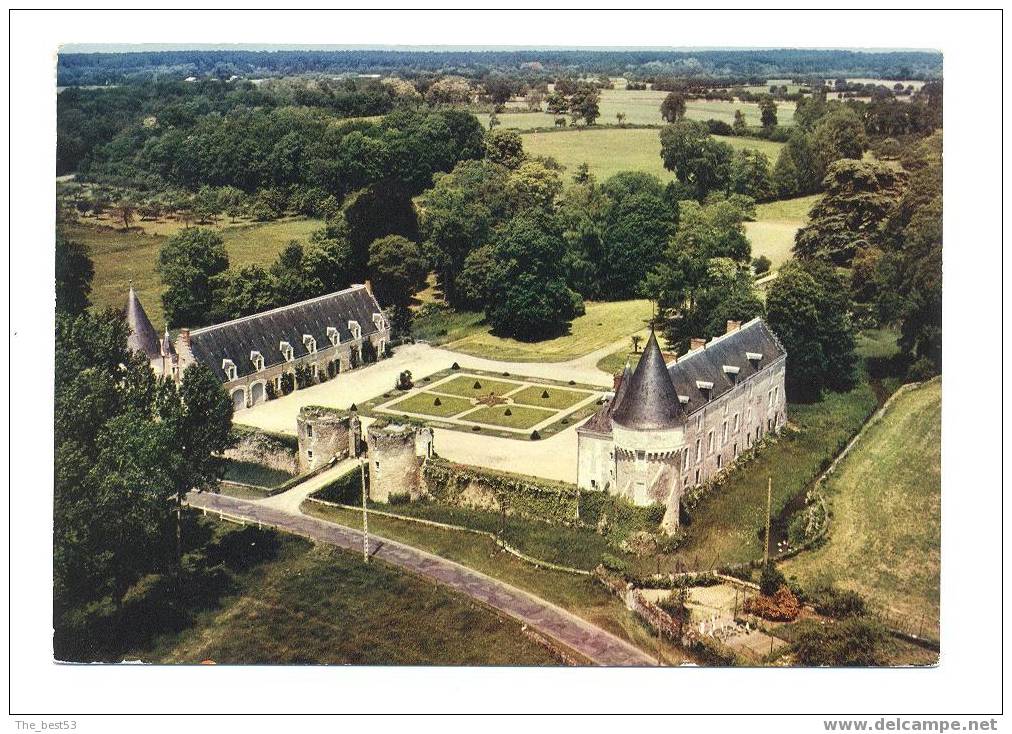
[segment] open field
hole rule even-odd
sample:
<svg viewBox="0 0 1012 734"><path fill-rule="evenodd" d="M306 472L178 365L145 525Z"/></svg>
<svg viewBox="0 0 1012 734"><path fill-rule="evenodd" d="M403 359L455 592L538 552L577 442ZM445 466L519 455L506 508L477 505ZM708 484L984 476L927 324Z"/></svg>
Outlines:
<svg viewBox="0 0 1012 734"><path fill-rule="evenodd" d="M124 308L129 286L132 282L155 328L160 330L164 324L161 300L163 288L156 271L160 248L167 238L165 234L149 233L145 222L143 231L75 224L66 228L66 236L88 246L95 268L91 301L96 308ZM224 218L217 227L224 240L231 264L236 267L251 264L269 265L291 240L307 241L311 233L324 225L321 220L298 218L266 223L230 226Z"/></svg>
<svg viewBox="0 0 1012 734"><path fill-rule="evenodd" d="M551 156L566 168L567 173L572 174L583 163L587 163L594 175L603 180L621 171L641 171L655 175L663 181L673 180L674 174L663 167L659 130L646 128L599 128L554 132L527 133L522 136L525 152L533 156ZM783 144L760 139L721 135L717 139L737 149L756 149L767 155L773 166Z"/></svg>
<svg viewBox="0 0 1012 734"><path fill-rule="evenodd" d="M816 550L802 554L784 564L783 569L787 575L796 575L803 585L825 581L860 592L890 620L905 620L905 629L923 629L924 635L939 638L940 520L941 379L937 379L898 396L880 421L871 427L826 484L832 518L828 542Z"/></svg>
<svg viewBox="0 0 1012 734"><path fill-rule="evenodd" d="M600 90L600 116L597 121L597 125L613 125L617 123L617 113L625 113L625 124L642 125L665 125L660 113L660 107L668 92L649 90L627 90L626 89ZM760 126L761 118L757 103L749 102L693 99L686 102L686 118L696 120L718 119L728 123L733 123L735 111L741 109L748 125ZM503 127L523 130L554 127L554 116L543 112L505 112L497 115ZM782 125L792 125L795 102L778 103L778 122ZM486 113L478 116L487 127L489 115Z"/></svg>
<svg viewBox="0 0 1012 734"><path fill-rule="evenodd" d="M643 329L651 314L651 304L647 299L609 302L586 302L586 314L573 320L567 334L537 342L527 342L492 335L487 325L443 346L447 349L479 357L506 361L527 362L558 362L571 360L603 347Z"/></svg>
<svg viewBox="0 0 1012 734"><path fill-rule="evenodd" d="M745 230L751 244L753 258L764 255L772 261L771 270L777 270L792 257L792 251L796 231L808 223L808 215L811 208L822 196L817 194L809 196L760 204L756 207L756 222L745 222Z"/></svg>
<svg viewBox="0 0 1012 734"><path fill-rule="evenodd" d="M519 624L442 587L410 576L376 560L366 567L356 555L281 534L279 556L240 577L237 590L216 609L199 614L192 625L178 634L163 637L150 649L136 652L133 657L157 663L198 663L205 660L231 664L364 664L551 665L559 663L549 652L523 635Z"/></svg>
<svg viewBox="0 0 1012 734"><path fill-rule="evenodd" d="M418 525L407 521L373 515L369 517L370 530L380 535L412 545L509 583L556 604L652 654L659 654L666 664L676 665L690 660L684 651L666 642L660 641L626 609L623 603L592 578L556 571L539 569L499 550L490 538ZM305 513L352 527L360 527L362 513L308 502L303 505ZM559 528L545 525L546 532L558 532Z"/></svg>

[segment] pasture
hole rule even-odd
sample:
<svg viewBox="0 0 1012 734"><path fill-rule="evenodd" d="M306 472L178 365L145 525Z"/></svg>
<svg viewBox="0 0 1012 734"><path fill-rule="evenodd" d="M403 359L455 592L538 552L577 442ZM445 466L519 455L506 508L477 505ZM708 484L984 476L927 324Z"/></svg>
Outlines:
<svg viewBox="0 0 1012 734"><path fill-rule="evenodd" d="M895 625L936 638L939 626L940 526L941 379L936 379L897 397L879 422L871 426L826 485L832 516L828 543L813 551L804 553L784 564L783 569L787 575L796 575L804 586L825 581L860 592Z"/></svg>
<svg viewBox="0 0 1012 734"><path fill-rule="evenodd" d="M660 113L660 107L668 92L661 91L613 89L600 91L600 115L596 125L617 125L617 113L625 114L624 124L635 125L665 125ZM758 103L751 102L693 99L686 102L686 118L693 120L717 119L732 124L736 110L741 109L749 126L759 126L761 121ZM554 116L543 112L504 112L497 115L502 127L524 130L554 127ZM780 125L792 125L795 102L778 103L778 121ZM485 112L478 116L487 127L490 115Z"/></svg>
<svg viewBox="0 0 1012 734"><path fill-rule="evenodd" d="M159 252L167 237L166 232L178 230L178 226L145 222L128 230L110 226L96 226L82 223L66 226L64 235L88 246L95 270L91 299L94 308L124 308L128 289L132 283L155 328L160 330L164 324L161 295L164 290L156 271ZM252 264L268 266L291 240L307 241L312 232L323 226L322 219L291 218L273 222L231 225L224 220L215 227L223 237L231 265L239 267Z"/></svg>
<svg viewBox="0 0 1012 734"><path fill-rule="evenodd" d="M365 566L357 555L290 536L278 535L278 556L242 575L232 596L226 598L220 607L197 614L194 623L181 632L163 637L150 649L137 651L128 657L154 663L196 664L209 659L221 664L510 665L551 665L559 663L547 650L523 635L520 624L441 586L424 581L376 560Z"/></svg>
<svg viewBox="0 0 1012 734"><path fill-rule="evenodd" d="M598 127L592 129L582 128L574 130L526 133L522 135L525 153L532 156L551 156L565 167L567 174L573 174L582 163L587 163L598 180L603 180L621 171L640 171L652 174L666 182L674 179L674 174L663 167L659 130L647 128L632 128ZM760 139L721 135L717 139L737 149L757 149L770 159L771 166L775 163L783 144Z"/></svg>
<svg viewBox="0 0 1012 734"><path fill-rule="evenodd" d="M776 201L758 205L756 209L756 221L745 223L745 230L751 245L753 258L764 255L772 261L771 270L776 271L792 257L792 251L796 232L808 223L808 214L812 206L822 197L817 194L795 199Z"/></svg>

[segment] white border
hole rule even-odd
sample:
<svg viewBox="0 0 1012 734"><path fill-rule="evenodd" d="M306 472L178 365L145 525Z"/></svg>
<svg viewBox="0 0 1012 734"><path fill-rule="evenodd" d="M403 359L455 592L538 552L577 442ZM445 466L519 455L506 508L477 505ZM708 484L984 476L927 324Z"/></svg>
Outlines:
<svg viewBox="0 0 1012 734"><path fill-rule="evenodd" d="M10 33L12 118L11 265L11 374L12 454L18 458L11 471L13 572L11 705L14 712L34 713L137 712L263 712L432 711L831 712L981 713L998 711L1001 694L1001 536L998 392L1002 386L1000 339L1001 178L999 165L1002 19L997 13L851 11L819 14L765 11L620 12L512 11L478 13L423 11L325 13L216 11L195 17L190 12L12 12ZM52 357L54 54L59 42L178 42L299 42L303 43L624 46L900 47L941 49L945 54L946 107L945 292L946 341L944 423L942 666L933 670L661 670L557 670L362 668L210 668L58 666L50 662L52 415L50 368ZM801 719L729 722L734 728L795 730ZM278 728L282 721L202 721L201 727ZM125 730L127 721L102 719L103 730ZM804 730L823 730L818 720L805 720ZM472 725L497 731L504 727L484 722ZM694 725L705 729L717 723L705 718ZM287 726L318 726L320 722L296 721Z"/></svg>

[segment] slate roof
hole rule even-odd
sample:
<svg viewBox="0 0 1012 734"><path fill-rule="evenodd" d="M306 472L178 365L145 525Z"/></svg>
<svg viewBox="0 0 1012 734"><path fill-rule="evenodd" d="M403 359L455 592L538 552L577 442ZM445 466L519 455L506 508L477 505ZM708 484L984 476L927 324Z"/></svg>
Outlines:
<svg viewBox="0 0 1012 734"><path fill-rule="evenodd" d="M730 334L715 338L703 348L690 352L668 367L669 372L677 394L689 397L689 402L683 406L686 413L693 412L707 402L705 395L697 386L697 382L713 382L711 399L715 399L732 388L736 382L740 382L761 371L786 353L782 346L763 320L756 318ZM724 372L724 365L740 368L737 376ZM762 354L762 358L754 363L746 358L747 353Z"/></svg>
<svg viewBox="0 0 1012 734"><path fill-rule="evenodd" d="M130 329L130 333L127 339L127 346L131 351L144 353L150 359L161 358L161 352L159 338L139 300L132 286L129 290L125 314L127 323Z"/></svg>
<svg viewBox="0 0 1012 734"><path fill-rule="evenodd" d="M733 387L736 381L741 381L763 370L786 353L782 346L765 322L757 318L731 333L714 339L704 347L688 353L665 368L672 387L671 393L665 389L656 368L657 358L664 364L658 347L656 354L651 354L650 381L657 389L651 398L650 386L644 387L645 378L639 382L636 389L632 389L633 378L627 366L620 386L614 398L583 424L580 429L606 434L611 433L611 422L619 417L646 414L650 417L656 408L656 394L665 394L681 415L692 413L708 401L696 382L713 383L711 400L718 398ZM724 365L738 368L738 375L732 375L724 372ZM748 353L761 354L762 358L754 363L747 358ZM647 352L653 352L649 341L640 364L647 360ZM618 419L620 425L632 428L641 428L626 423ZM682 404L678 399L679 395L687 397L689 402ZM662 418L671 414L662 411Z"/></svg>
<svg viewBox="0 0 1012 734"><path fill-rule="evenodd" d="M372 315L382 311L373 295L362 285L355 285L347 289L309 300L190 332L190 348L195 359L211 368L221 381L227 381L222 366L223 359L231 359L236 366L239 378L255 372L250 356L252 351L259 351L263 357L265 367L282 363L284 358L280 350L280 343L285 340L291 345L296 360L308 354L309 350L304 343L303 334L315 337L318 352L332 345L326 331L330 327L337 327L341 343L351 342L352 336L348 324L349 319L358 322L363 338L375 333L378 329Z"/></svg>
<svg viewBox="0 0 1012 734"><path fill-rule="evenodd" d="M628 381L624 396L612 413L612 420L625 428L633 430L663 430L677 427L682 422L681 409L675 387L668 372L655 335L652 330L640 360Z"/></svg>

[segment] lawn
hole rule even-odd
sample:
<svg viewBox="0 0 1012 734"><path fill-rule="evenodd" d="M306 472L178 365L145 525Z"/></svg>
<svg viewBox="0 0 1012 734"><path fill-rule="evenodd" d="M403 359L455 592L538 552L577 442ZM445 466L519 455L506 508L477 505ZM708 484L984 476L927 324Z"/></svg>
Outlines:
<svg viewBox="0 0 1012 734"><path fill-rule="evenodd" d="M144 231L134 228L128 231L116 228L79 224L66 227L66 236L88 246L95 268L91 301L96 308L123 308L131 282L156 329L161 330L164 320L161 301L162 285L156 271L160 248L167 238L155 224L143 222ZM324 225L321 220L298 218L260 224L230 225L225 219L216 227L222 234L232 267L252 264L269 265L292 239L307 241L311 233Z"/></svg>
<svg viewBox="0 0 1012 734"><path fill-rule="evenodd" d="M498 360L524 362L545 362L568 361L609 345L643 329L651 314L651 303L646 299L610 302L587 302L586 314L573 320L566 334L536 342L527 342L492 335L486 326L444 346L448 349L475 356Z"/></svg>
<svg viewBox="0 0 1012 734"><path fill-rule="evenodd" d="M535 132L522 135L524 150L530 156L553 156L571 175L583 163L587 163L592 173L602 181L621 171L641 171L655 175L663 181L673 180L674 174L664 168L660 154L661 150L659 129L598 128L556 132ZM773 166L783 144L760 139L729 136L716 138L736 149L756 149L766 154Z"/></svg>
<svg viewBox="0 0 1012 734"><path fill-rule="evenodd" d="M510 396L514 403L561 410L569 408L593 395L589 392L539 386L530 386Z"/></svg>
<svg viewBox="0 0 1012 734"><path fill-rule="evenodd" d="M794 199L776 201L758 205L756 221L745 223L745 230L751 244L753 258L764 255L772 261L771 269L775 271L791 258L796 232L808 222L808 214L811 208L822 196L818 194Z"/></svg>
<svg viewBox="0 0 1012 734"><path fill-rule="evenodd" d="M636 125L665 125L660 113L660 106L668 93L664 91L612 89L600 91L600 114L597 125L617 125L617 113L625 113L625 124ZM686 118L696 120L715 119L733 123L735 110L742 109L748 125L760 126L761 118L757 103L749 102L693 99L686 102ZM549 128L554 126L554 116L541 112L507 112L496 115L503 127L525 130L535 128ZM778 122L782 125L792 125L795 105L792 101L777 104ZM478 116L487 126L489 114Z"/></svg>
<svg viewBox="0 0 1012 734"><path fill-rule="evenodd" d="M248 461L232 460L227 460L223 480L267 488L273 488L281 485L293 478L294 474L257 463Z"/></svg>
<svg viewBox="0 0 1012 734"><path fill-rule="evenodd" d="M516 428L520 429L529 428L557 415L556 411L546 410L516 405L500 405L495 407L487 406L467 415L464 419L473 422L511 428Z"/></svg>
<svg viewBox="0 0 1012 734"><path fill-rule="evenodd" d="M434 395L427 392L422 392L387 406L389 410L440 417L450 417L469 409L473 406L469 400L459 397L454 397L443 395ZM440 404L435 406L437 399Z"/></svg>
<svg viewBox="0 0 1012 734"><path fill-rule="evenodd" d="M871 427L826 484L832 518L828 543L814 551L803 553L782 566L785 574L796 575L803 585L825 581L860 592L897 627L939 638L941 391L940 378L898 396L881 420Z"/></svg>
<svg viewBox="0 0 1012 734"><path fill-rule="evenodd" d="M414 316L411 323L411 335L415 340L437 345L460 339L488 328L484 323L484 314L480 312L456 311L448 307L433 308ZM427 289L431 297L435 298L435 290Z"/></svg>
<svg viewBox="0 0 1012 734"><path fill-rule="evenodd" d="M759 533L764 523L768 477L772 478L774 519L785 505L803 492L879 406L879 399L889 388L874 386L864 377L852 390L842 393L829 392L818 402L806 404L790 403L787 408L788 422L797 427L797 434L787 431L772 445L762 449L748 466L730 472L724 485L709 493L691 513L691 521L685 528L685 542L666 561L673 570L679 563L694 568L709 568L761 558L763 551Z"/></svg>
<svg viewBox="0 0 1012 734"><path fill-rule="evenodd" d="M524 636L518 623L441 586L404 573L376 559L367 568L357 555L281 534L279 555L238 578L238 589L217 608L199 614L192 625L178 634L163 637L151 649L139 651L130 657L157 663L197 663L207 660L229 664L346 664L551 665L559 663L546 650Z"/></svg>
<svg viewBox="0 0 1012 734"><path fill-rule="evenodd" d="M622 348L598 361L596 366L600 369L613 375L622 371L627 363L634 370L642 355L642 352L632 352L630 349Z"/></svg>
<svg viewBox="0 0 1012 734"><path fill-rule="evenodd" d="M421 526L407 521L371 515L369 521L370 532L418 547L506 582L556 604L652 654L660 654L665 664L674 665L692 661L683 650L658 639L626 609L623 603L591 578L562 572L539 569L499 550L491 538ZM361 512L320 506L307 501L302 507L308 514L353 527L361 527ZM561 532L561 528L546 526L548 533Z"/></svg>
<svg viewBox="0 0 1012 734"><path fill-rule="evenodd" d="M495 394L500 396L520 387L522 383L490 379L475 375L462 375L435 385L430 385L427 389L438 393L473 398Z"/></svg>

